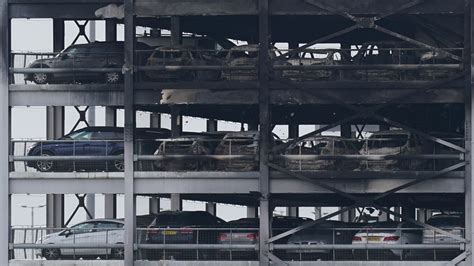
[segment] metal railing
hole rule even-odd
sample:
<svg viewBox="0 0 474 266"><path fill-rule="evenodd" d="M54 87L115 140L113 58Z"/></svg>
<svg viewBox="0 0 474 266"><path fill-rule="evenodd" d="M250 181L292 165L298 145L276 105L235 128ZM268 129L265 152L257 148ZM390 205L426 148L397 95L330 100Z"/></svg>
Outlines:
<svg viewBox="0 0 474 266"><path fill-rule="evenodd" d="M434 80L445 79L460 73L463 68L462 62L454 61L435 51L421 48L387 48L372 46L350 49L305 49L294 54L292 50L274 49L269 52L272 60L272 79L287 79L295 81L325 81L346 80L369 81L395 81ZM219 81L223 80L246 81L257 80L257 62L258 48L221 50L188 49L182 47L173 49L143 50L135 50L136 62L136 82L165 81ZM10 55L13 63L9 72L14 75L13 84L22 83L22 73L31 81L31 74L40 73L49 75L48 83L67 82L72 83L89 82L104 83L103 74L113 72L122 73L123 53L91 53L83 54L79 53L69 54L35 53L15 52ZM463 50L459 48L447 48L446 52L462 56ZM34 60L53 57L50 63L46 63ZM290 56L281 57L282 53ZM33 68L29 67L34 61Z"/></svg>
<svg viewBox="0 0 474 266"><path fill-rule="evenodd" d="M331 228L323 227L312 227L280 240L272 246L272 252L283 260L289 261L336 260L396 260L425 260L451 260L463 251L464 244L446 235L440 234L428 229L416 228L378 228L364 227L360 226ZM138 228L136 236L137 260L232 260L258 260L258 228L201 228L180 226L161 228ZM10 245L15 259L38 259L46 257L50 259L68 258L77 259L121 259L123 248L123 228L92 228L88 229L60 228L12 228L11 233L12 241ZM458 236L464 236L464 228L455 227L447 229ZM273 228L273 235L290 229L288 228Z"/></svg>
<svg viewBox="0 0 474 266"><path fill-rule="evenodd" d="M464 160L464 154L430 141L418 141L383 138L359 140L329 137L316 137L307 139L289 147L281 153L272 155L271 160L278 165L292 171L437 171ZM220 171L237 172L256 171L258 167L258 140L254 138L205 138L197 135L188 137L168 139L135 140L135 157L136 171ZM12 140L13 152L10 157L15 172L29 172L33 171L50 172L72 172L76 171L99 172L112 172L123 171L123 140L68 140ZM447 139L455 143L462 143L462 139ZM274 140L282 143L290 140Z"/></svg>

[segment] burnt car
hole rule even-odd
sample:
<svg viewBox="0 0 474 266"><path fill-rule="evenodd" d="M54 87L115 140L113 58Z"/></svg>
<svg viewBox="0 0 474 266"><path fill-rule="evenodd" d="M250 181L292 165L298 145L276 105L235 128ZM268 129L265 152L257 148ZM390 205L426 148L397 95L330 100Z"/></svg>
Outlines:
<svg viewBox="0 0 474 266"><path fill-rule="evenodd" d="M154 162L155 167L160 171L186 171L209 170L214 169L215 161L210 158L201 158L197 157L191 158L182 158L170 157L166 158L167 155L211 155L213 152L217 143L212 137L203 135L189 135L163 141L155 152L154 154L163 156L163 158Z"/></svg>
<svg viewBox="0 0 474 266"><path fill-rule="evenodd" d="M256 158L258 154L258 141L259 131L246 131L244 132L230 132L225 135L216 148L214 154L217 155L242 155L251 157L249 158L239 158L221 159L216 162L217 171L253 171L257 169L258 165Z"/></svg>
<svg viewBox="0 0 474 266"><path fill-rule="evenodd" d="M423 154L430 151L427 150L423 139L419 136L410 132L402 130L391 130L385 131L376 132L367 139L360 150L359 153L363 155L385 155L389 156L394 155L410 155ZM387 159L383 160L362 160L360 163L360 169L365 170L373 170L377 171L384 170L424 170L427 166L427 161L419 159Z"/></svg>
<svg viewBox="0 0 474 266"><path fill-rule="evenodd" d="M45 158L56 156L119 156L124 154L124 129L119 127L87 127L72 132L56 140L36 143L27 151L27 156L41 156ZM42 172L61 171L123 171L124 167L123 160L99 160L86 159L82 160L43 160L39 161L29 160L27 166L32 167ZM155 141L155 139L161 139L169 137L170 131L166 129L153 129L137 128L136 132L137 146L140 150L140 154L152 154L158 147L160 143Z"/></svg>
<svg viewBox="0 0 474 266"><path fill-rule="evenodd" d="M245 81L252 81L257 80L257 68L259 49L259 45L243 45L231 48L228 52L225 59L224 65L230 67L248 67L251 69L229 69L222 71L222 79L226 80ZM288 65L287 61L283 59L276 59L276 55L274 51L270 49L269 54L270 59L274 60L273 64L274 66L283 65ZM281 77L283 72L281 71L274 71L274 76Z"/></svg>
<svg viewBox="0 0 474 266"><path fill-rule="evenodd" d="M52 58L34 60L27 68L36 69L39 71L25 74L24 78L37 84L58 83L96 82L103 83L116 84L121 82L123 78L122 72L116 69L121 69L124 63L124 42L92 42L94 43L72 45L61 52ZM85 71L69 72L47 73L40 71L49 68L73 69L82 68L110 68L111 72L97 72ZM137 59L139 64L144 64L148 54L140 54ZM137 42L137 49L143 50L147 50L151 49L148 45Z"/></svg>
<svg viewBox="0 0 474 266"><path fill-rule="evenodd" d="M307 139L306 139L287 148L284 154L290 156L285 158L278 159L278 162L288 170L297 171L335 170L353 170L359 167L359 161L338 159L326 160L312 158L311 155L355 155L359 153L355 143L349 140L333 136L323 136Z"/></svg>
<svg viewBox="0 0 474 266"><path fill-rule="evenodd" d="M328 50L316 49L306 49L297 55L299 56L294 56L287 60L288 65L297 66L317 66L319 65L330 66L339 64L341 56L339 51L332 49ZM336 80L339 74L338 70L322 69L313 69L305 68L307 69L291 70L283 70L283 77L288 78L292 80L302 81L319 80Z"/></svg>
<svg viewBox="0 0 474 266"><path fill-rule="evenodd" d="M225 226L226 222L218 217L204 211L166 211L156 214L156 218L148 228L145 242L151 244L179 244L183 245L190 244L216 244L218 232L215 228ZM147 251L147 258L151 259L172 258L195 258L196 255L203 258L207 258L212 255L212 251L199 251L199 256L195 250L154 250L152 249Z"/></svg>
<svg viewBox="0 0 474 266"><path fill-rule="evenodd" d="M441 53L437 51L430 51L422 54L420 58L419 64L423 65L446 64L453 64L451 65L459 64L460 62L452 58L446 53ZM432 80L447 79L456 75L457 74L461 73L462 69L423 69L419 71L419 78L423 80Z"/></svg>
<svg viewBox="0 0 474 266"><path fill-rule="evenodd" d="M204 51L194 50L190 47L186 46L165 46L154 49L156 50L150 55L147 61L147 66L171 66L175 67L184 66L204 66L209 65L214 66L218 66L222 64L221 60ZM149 79L156 80L181 80L190 81L194 80L205 81L215 81L220 79L220 70L176 70L172 71L166 70L147 70L146 75Z"/></svg>
<svg viewBox="0 0 474 266"><path fill-rule="evenodd" d="M241 219L230 221L225 225L226 229L221 231L218 236L218 244L254 245L258 245L259 235L259 218L241 218ZM274 236L282 233L308 222L312 222L312 219L300 217L280 216L272 217L272 235ZM232 251L223 249L218 251L218 258L228 259L231 255L233 260L241 260L256 259L258 250L232 250ZM276 241L275 244L286 244L289 237L285 237Z"/></svg>

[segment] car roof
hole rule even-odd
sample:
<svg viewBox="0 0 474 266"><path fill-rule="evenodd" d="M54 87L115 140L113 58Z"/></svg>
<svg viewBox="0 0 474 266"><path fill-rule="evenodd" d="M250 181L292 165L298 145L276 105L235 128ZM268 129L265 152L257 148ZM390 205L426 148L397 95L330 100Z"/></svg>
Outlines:
<svg viewBox="0 0 474 266"><path fill-rule="evenodd" d="M186 50L184 51L191 50L194 48L192 46L182 45L173 45L169 46L161 46L156 48L155 51L181 51Z"/></svg>
<svg viewBox="0 0 474 266"><path fill-rule="evenodd" d="M124 221L120 219L109 219L103 218L99 218L97 219L92 219L77 223L78 224L74 224L76 225L88 222L109 222L122 223L123 225Z"/></svg>
<svg viewBox="0 0 474 266"><path fill-rule="evenodd" d="M408 135L412 134L408 131L404 130L386 130L382 131L374 132L370 137L374 136L385 135Z"/></svg>

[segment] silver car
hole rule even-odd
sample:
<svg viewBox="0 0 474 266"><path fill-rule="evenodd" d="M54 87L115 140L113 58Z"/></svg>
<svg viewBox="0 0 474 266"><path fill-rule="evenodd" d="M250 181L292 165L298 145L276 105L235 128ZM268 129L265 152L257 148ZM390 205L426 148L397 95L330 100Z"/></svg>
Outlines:
<svg viewBox="0 0 474 266"><path fill-rule="evenodd" d="M123 229L124 225L123 221L110 219L92 219L72 226L59 232L48 234L39 239L36 243L41 244L69 245L76 244L82 245L87 244L95 245L99 244L119 244L124 243L124 233ZM66 257L74 257L78 258L85 257L100 257L118 259L120 260L124 258L124 252L123 248L114 249L106 248L78 248L74 249L68 248L61 248L53 247L51 248L43 248L38 251L38 255L47 259L48 260L54 260Z"/></svg>

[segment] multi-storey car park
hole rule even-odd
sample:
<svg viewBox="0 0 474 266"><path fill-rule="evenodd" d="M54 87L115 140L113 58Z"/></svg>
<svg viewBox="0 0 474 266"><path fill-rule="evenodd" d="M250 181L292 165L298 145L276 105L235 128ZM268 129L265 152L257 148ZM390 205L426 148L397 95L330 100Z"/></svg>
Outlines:
<svg viewBox="0 0 474 266"><path fill-rule="evenodd" d="M14 259L15 249L73 249L73 255L86 248L113 250L112 258L123 250L123 264L156 265L160 259L173 259L169 265L185 260L196 260L193 265L240 265L244 259L256 265L339 265L414 264L439 265L472 265L472 259L472 143L472 34L474 6L467 0L381 0L377 1L317 0L196 0L192 1L146 0L1 0L0 5L0 97L2 109L0 123L0 168L2 172L0 200L0 265L28 263ZM82 243L15 242L10 224L10 195L29 194L47 194L47 227L53 228L65 227L63 194L106 194L106 218L114 218L114 195L125 194L123 238L117 241ZM10 50L11 20L19 18L49 18L53 20L54 52L64 50L64 21L106 20L106 41L116 41L118 23L124 25L123 65L41 65L34 69L17 63L27 56ZM64 135L64 106L106 106L106 125L115 126L117 107L125 110L122 139L101 140L111 146L119 142L123 149L111 154L66 154L40 153L34 156L18 153L16 141L10 138L11 110L15 106L47 106L47 139L58 139ZM251 241L234 243L227 241L226 228L171 230L157 231L162 242L147 242L150 232L138 226L135 202L137 195L156 197L171 197L172 209L178 210L182 199L245 205L259 217L256 230L240 229ZM202 148L212 138L223 147L195 152L144 152L151 144L138 140L135 122L137 110L152 112L152 127L159 127L158 113L171 113L171 136L179 143L183 115L209 119L208 129L215 132L217 120L242 122L258 134L237 135L227 143L218 132L203 136L188 134L180 140ZM331 231L332 240L322 243L293 243L282 240L323 224L335 216L346 222L354 221L355 212L363 208L372 208L384 214L385 219L402 220L409 225L389 232L418 231L418 240L409 240L401 235L386 235L387 242L376 242L370 225ZM170 31L166 53L179 57L187 54L194 59L183 66L158 55L157 64L143 64L140 55L148 51L137 49L136 26ZM297 216L297 206L336 206L338 211L287 230L271 230L273 209L278 206L288 207L291 214ZM460 214L465 223L455 230L427 224L427 209ZM76 77L93 73L100 76L110 73L118 75L119 82L52 82L52 77L67 74ZM332 141L332 153L314 152L319 142L318 135L338 126L344 141ZM219 49L197 46L183 47L183 32L205 37L220 43ZM218 238L185 243L171 241L173 235L183 233L199 237L199 230L202 236ZM274 125L288 125L290 140L278 140L271 135ZM380 133L373 134L389 144L379 144L374 138L364 139L362 135L364 125L376 126ZM18 81L17 76L41 73L45 84ZM226 40L246 41L250 46L240 51L225 45ZM321 125L316 131L300 136L297 127L304 124ZM43 166L43 171L22 171L16 166L31 163ZM425 244L421 239L422 231L445 237ZM103 162L105 170L79 166L85 161ZM243 138L254 152L234 148ZM229 49L247 61L233 64ZM192 163L158 164L166 160L188 160ZM151 78L147 73L160 73L168 78ZM347 232L354 232L345 240L334 240ZM199 78L210 72L219 74L214 78ZM77 23L80 35L85 35L84 25ZM217 60L199 60L203 53ZM61 143L82 143L63 138ZM66 166L51 170L61 162ZM30 54L38 57L51 55Z"/></svg>

